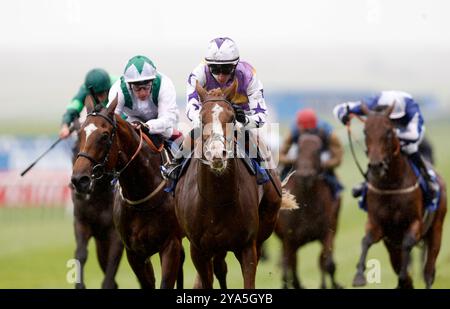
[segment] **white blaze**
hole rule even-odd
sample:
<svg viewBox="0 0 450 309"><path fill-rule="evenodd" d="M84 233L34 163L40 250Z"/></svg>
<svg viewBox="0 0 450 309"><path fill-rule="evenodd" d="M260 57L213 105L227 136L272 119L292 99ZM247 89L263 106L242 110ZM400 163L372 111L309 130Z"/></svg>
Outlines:
<svg viewBox="0 0 450 309"><path fill-rule="evenodd" d="M213 133L219 134L223 136L224 133L222 127L221 123L219 119L220 114L223 110L223 109L220 105L216 104L212 109L213 115L212 113L213 121L213 125L212 129Z"/></svg>
<svg viewBox="0 0 450 309"><path fill-rule="evenodd" d="M214 138L207 147L208 151L205 155L210 162L213 158L223 158L224 145L222 140L218 140ZM224 136L222 125L220 121L219 117L223 109L220 105L216 104L212 109L212 132L213 136Z"/></svg>
<svg viewBox="0 0 450 309"><path fill-rule="evenodd" d="M86 134L86 143L88 139L90 135L90 134L96 130L97 130L97 127L92 123L91 123L85 127L84 130Z"/></svg>

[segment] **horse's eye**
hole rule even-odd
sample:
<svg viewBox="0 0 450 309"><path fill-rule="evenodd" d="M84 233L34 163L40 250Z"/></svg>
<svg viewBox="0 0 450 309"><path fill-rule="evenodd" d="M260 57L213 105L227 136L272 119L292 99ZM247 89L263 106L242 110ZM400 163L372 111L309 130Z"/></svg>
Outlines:
<svg viewBox="0 0 450 309"><path fill-rule="evenodd" d="M106 142L109 138L109 134L106 132L102 133L102 134L100 138L102 142Z"/></svg>

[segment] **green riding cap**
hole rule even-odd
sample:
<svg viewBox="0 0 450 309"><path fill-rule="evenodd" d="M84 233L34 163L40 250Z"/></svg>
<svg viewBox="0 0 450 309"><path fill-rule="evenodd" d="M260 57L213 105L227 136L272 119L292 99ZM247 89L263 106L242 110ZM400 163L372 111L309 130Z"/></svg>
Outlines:
<svg viewBox="0 0 450 309"><path fill-rule="evenodd" d="M109 90L111 86L111 82L109 74L104 70L99 68L96 68L89 71L86 76L84 84L87 90L91 86L93 87L94 93L101 93Z"/></svg>

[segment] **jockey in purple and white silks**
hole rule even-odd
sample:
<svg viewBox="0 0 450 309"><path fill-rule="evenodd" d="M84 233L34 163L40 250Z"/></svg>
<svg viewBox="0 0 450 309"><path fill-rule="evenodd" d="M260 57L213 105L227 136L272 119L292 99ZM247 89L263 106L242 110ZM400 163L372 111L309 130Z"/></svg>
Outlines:
<svg viewBox="0 0 450 309"><path fill-rule="evenodd" d="M425 129L423 116L417 103L410 94L400 91L383 91L378 95L363 101L370 110L374 110L378 107L394 105L394 109L389 116L395 127L395 132L400 141L401 149L419 170L424 179L426 180L430 193L431 200L436 200L438 196L439 186L436 181L436 176L433 170L427 168L425 163L418 150L420 143L424 137ZM342 123L347 124L350 119L350 114L364 115L361 109L362 100L355 102L348 102L339 104L334 108L333 113ZM354 197L360 196L363 191L365 184L354 188L352 192Z"/></svg>
<svg viewBox="0 0 450 309"><path fill-rule="evenodd" d="M208 91L212 89L229 87L236 78L238 83L237 93L231 102L241 108L244 115L240 114L241 123L247 128L258 128L263 126L266 120L267 110L263 92L263 85L258 79L254 68L248 63L244 61L240 61L238 49L234 41L229 38L217 38L210 41L205 59L202 63L198 65L188 77L187 86L187 101L186 114L189 120L196 126L199 120L198 118L201 105L198 95L195 88L197 82Z"/></svg>
<svg viewBox="0 0 450 309"><path fill-rule="evenodd" d="M263 90L263 85L256 75L255 69L247 62L240 60L239 52L235 42L231 39L226 37L221 37L210 40L204 61L197 66L188 77L186 99L187 97L186 116L193 123L194 130L200 127L200 121L199 117L201 106L198 94L195 87L197 82L208 91L213 89L229 87L236 79L238 84L235 96L230 100L235 111L236 121L242 124L244 130L254 129L262 127L266 123L267 110ZM171 169L167 171L167 176L175 181L178 177L178 168L181 162L181 158L177 158ZM267 181L267 173L257 166L258 183L262 183Z"/></svg>

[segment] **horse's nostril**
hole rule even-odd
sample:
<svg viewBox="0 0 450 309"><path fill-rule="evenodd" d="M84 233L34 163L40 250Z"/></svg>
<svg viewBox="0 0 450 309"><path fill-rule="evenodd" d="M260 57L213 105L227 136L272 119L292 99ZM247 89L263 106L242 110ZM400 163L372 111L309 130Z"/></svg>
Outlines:
<svg viewBox="0 0 450 309"><path fill-rule="evenodd" d="M382 168L383 166L383 162L379 161L377 162L373 162L369 163L369 168L376 170L378 170Z"/></svg>
<svg viewBox="0 0 450 309"><path fill-rule="evenodd" d="M226 158L227 156L227 152L228 151L224 150L222 152L222 158Z"/></svg>
<svg viewBox="0 0 450 309"><path fill-rule="evenodd" d="M210 150L206 150L204 154L205 154L206 159L210 160L212 156L212 152Z"/></svg>
<svg viewBox="0 0 450 309"><path fill-rule="evenodd" d="M84 175L80 177L76 176L72 176L71 181L74 186L78 191L83 192L87 192L89 189L91 182L91 180L89 176Z"/></svg>

